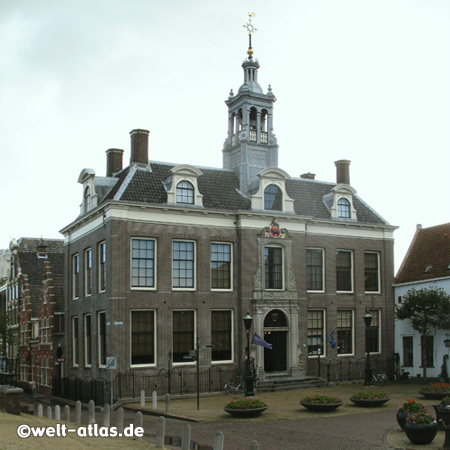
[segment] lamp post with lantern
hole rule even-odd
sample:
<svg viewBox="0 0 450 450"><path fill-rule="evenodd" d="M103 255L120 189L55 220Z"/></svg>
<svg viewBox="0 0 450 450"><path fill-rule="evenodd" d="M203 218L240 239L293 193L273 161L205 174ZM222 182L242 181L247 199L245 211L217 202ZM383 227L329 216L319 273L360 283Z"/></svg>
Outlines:
<svg viewBox="0 0 450 450"><path fill-rule="evenodd" d="M370 336L369 332L371 323L373 318L370 314L368 310L365 316L364 315L364 319L366 330L365 329L366 339L366 356L365 379L364 384L365 386L369 386L373 384L372 381L372 370L370 360L370 353L369 349L370 343Z"/></svg>
<svg viewBox="0 0 450 450"><path fill-rule="evenodd" d="M252 397L255 395L253 385L254 384L253 375L251 372L250 361L250 330L253 320L248 311L244 319L243 318L246 331L247 337L247 348L245 378L245 397Z"/></svg>

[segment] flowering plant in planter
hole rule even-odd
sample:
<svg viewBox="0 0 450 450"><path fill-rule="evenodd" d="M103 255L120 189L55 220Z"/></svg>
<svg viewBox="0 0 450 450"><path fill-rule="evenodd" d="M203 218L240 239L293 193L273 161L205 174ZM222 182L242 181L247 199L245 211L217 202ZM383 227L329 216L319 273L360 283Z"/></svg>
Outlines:
<svg viewBox="0 0 450 450"><path fill-rule="evenodd" d="M440 405L441 405L445 406L450 405L450 396L447 396L442 399L441 400Z"/></svg>
<svg viewBox="0 0 450 450"><path fill-rule="evenodd" d="M398 406L398 412L416 413L420 411L424 411L426 407L422 404L412 399L407 399L407 401L402 405Z"/></svg>
<svg viewBox="0 0 450 450"><path fill-rule="evenodd" d="M410 413L406 419L406 423L413 424L427 424L435 422L435 417L427 412L425 409L422 410L416 413Z"/></svg>
<svg viewBox="0 0 450 450"><path fill-rule="evenodd" d="M431 384L424 386L420 387L420 392L443 393L447 393L447 391L450 395L450 384L448 383L431 383Z"/></svg>
<svg viewBox="0 0 450 450"><path fill-rule="evenodd" d="M381 393L363 392L358 392L350 397L351 400L380 400L385 399L390 397L385 393Z"/></svg>
<svg viewBox="0 0 450 450"><path fill-rule="evenodd" d="M311 404L335 404L342 403L342 400L336 396L318 395L312 395L314 396L309 396L302 399L301 401L302 403Z"/></svg>
<svg viewBox="0 0 450 450"><path fill-rule="evenodd" d="M227 404L225 408L228 409L242 410L247 409L252 409L263 408L267 406L267 404L260 400L252 398L244 398L246 399L234 400L233 400L228 403Z"/></svg>

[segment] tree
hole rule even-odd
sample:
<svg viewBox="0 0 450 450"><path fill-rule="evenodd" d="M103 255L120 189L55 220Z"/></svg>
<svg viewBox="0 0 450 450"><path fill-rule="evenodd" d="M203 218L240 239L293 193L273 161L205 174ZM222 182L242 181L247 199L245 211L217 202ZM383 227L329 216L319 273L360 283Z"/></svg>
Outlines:
<svg viewBox="0 0 450 450"><path fill-rule="evenodd" d="M426 382L427 376L427 337L429 332L433 329L450 330L450 296L441 288L431 287L417 290L413 288L407 291L403 298L402 304L396 307L396 318L400 320L410 320L412 328L420 334L422 338L422 357L423 377Z"/></svg>
<svg viewBox="0 0 450 450"><path fill-rule="evenodd" d="M9 318L5 311L0 309L0 342L1 340L0 356L5 356L6 358L7 352L7 347L12 345L14 341L14 336L10 324Z"/></svg>

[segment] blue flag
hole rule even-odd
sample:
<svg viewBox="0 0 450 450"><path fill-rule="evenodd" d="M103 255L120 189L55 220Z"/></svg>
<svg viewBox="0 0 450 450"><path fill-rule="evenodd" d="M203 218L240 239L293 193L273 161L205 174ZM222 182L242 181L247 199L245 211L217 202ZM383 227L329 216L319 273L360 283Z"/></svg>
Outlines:
<svg viewBox="0 0 450 450"><path fill-rule="evenodd" d="M269 349L272 349L272 344L271 344L267 342L255 332L253 338L251 342L252 344L262 346Z"/></svg>
<svg viewBox="0 0 450 450"><path fill-rule="evenodd" d="M336 347L336 343L333 335L335 330L334 328L329 334L326 339L327 341L330 345L332 349L335 349Z"/></svg>

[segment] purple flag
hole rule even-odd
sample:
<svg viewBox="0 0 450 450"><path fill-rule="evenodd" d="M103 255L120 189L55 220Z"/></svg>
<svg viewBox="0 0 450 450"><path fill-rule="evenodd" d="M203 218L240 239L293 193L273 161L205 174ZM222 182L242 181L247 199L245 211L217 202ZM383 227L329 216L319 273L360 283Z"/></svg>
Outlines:
<svg viewBox="0 0 450 450"><path fill-rule="evenodd" d="M251 342L252 344L262 346L269 349L272 349L272 344L271 344L267 342L255 332L253 338Z"/></svg>

